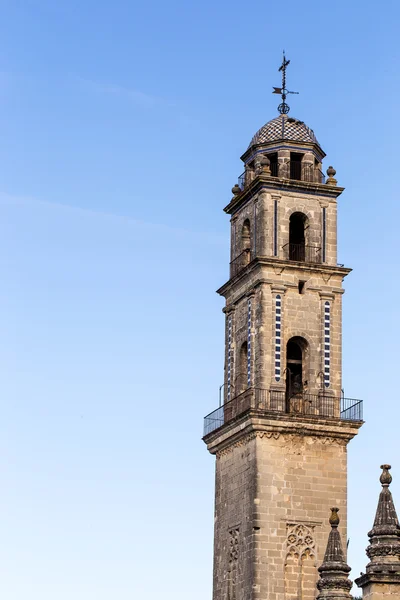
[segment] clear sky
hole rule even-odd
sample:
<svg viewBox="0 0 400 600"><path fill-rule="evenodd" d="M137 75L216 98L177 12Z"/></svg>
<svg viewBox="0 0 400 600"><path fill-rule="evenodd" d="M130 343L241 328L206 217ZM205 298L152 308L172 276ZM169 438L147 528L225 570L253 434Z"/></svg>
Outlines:
<svg viewBox="0 0 400 600"><path fill-rule="evenodd" d="M355 270L345 281L344 320L344 381L346 396L365 399L365 426L349 447L349 561L355 578L368 562L364 552L379 493L379 464L393 463L393 494L400 510L398 315L399 293L399 93L399 5L397 1L267 2L156 0L0 0L0 366L0 596L9 600L134 600L203 600L211 597L214 463L201 440L203 416L218 406L218 388L223 379L223 302L214 292L228 277L229 218L221 211L231 198L230 190L242 168L239 158L257 129L277 114L278 97L271 94L272 85L280 85L278 70L283 46L291 60L287 85L301 94L290 98L291 114L311 125L328 156L324 166L333 165L346 192L340 198L339 260Z"/></svg>

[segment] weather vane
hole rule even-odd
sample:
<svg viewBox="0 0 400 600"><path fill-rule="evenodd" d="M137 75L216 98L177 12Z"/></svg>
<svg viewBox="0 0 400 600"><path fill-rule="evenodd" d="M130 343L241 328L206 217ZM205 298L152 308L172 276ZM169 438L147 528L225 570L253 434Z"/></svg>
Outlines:
<svg viewBox="0 0 400 600"><path fill-rule="evenodd" d="M278 107L278 111L282 114L286 114L290 112L290 108L286 101L287 94L298 94L299 92L288 91L286 88L286 67L290 64L290 60L286 60L285 51L283 51L283 60L282 64L279 69L282 73L282 88L273 87L273 93L281 95L282 99L282 103Z"/></svg>

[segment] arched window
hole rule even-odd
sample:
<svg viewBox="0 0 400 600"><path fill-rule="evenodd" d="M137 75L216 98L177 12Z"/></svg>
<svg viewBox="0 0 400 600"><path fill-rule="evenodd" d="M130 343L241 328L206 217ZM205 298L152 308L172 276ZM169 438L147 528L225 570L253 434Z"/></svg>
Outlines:
<svg viewBox="0 0 400 600"><path fill-rule="evenodd" d="M289 225L289 260L299 261L304 262L306 259L306 231L308 227L308 219L302 212L296 212L291 215Z"/></svg>
<svg viewBox="0 0 400 600"><path fill-rule="evenodd" d="M307 383L306 380L306 357L308 350L308 345L306 340L301 337L293 337L288 341L286 351L286 383L287 411L291 413L291 399L302 394Z"/></svg>

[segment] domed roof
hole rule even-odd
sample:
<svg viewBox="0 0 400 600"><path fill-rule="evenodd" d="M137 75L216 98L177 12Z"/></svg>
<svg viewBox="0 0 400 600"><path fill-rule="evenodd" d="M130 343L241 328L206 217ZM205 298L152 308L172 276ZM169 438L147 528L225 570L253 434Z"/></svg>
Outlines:
<svg viewBox="0 0 400 600"><path fill-rule="evenodd" d="M282 114L266 123L253 137L249 145L249 148L254 145L261 144L266 144L277 141L290 141L312 143L319 145L313 130L308 127L304 122L289 116L286 114Z"/></svg>

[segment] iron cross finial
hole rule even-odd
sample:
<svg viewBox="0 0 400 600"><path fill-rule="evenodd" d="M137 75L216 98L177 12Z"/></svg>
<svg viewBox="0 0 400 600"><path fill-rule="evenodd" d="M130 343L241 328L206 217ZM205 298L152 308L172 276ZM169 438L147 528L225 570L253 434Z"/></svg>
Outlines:
<svg viewBox="0 0 400 600"><path fill-rule="evenodd" d="M280 94L282 98L282 103L278 107L278 111L282 114L286 114L290 112L290 108L286 101L287 94L298 94L298 92L288 91L286 88L286 67L290 64L290 60L286 60L285 51L283 51L283 60L281 65L277 71L282 72L282 88L273 87L273 93Z"/></svg>

